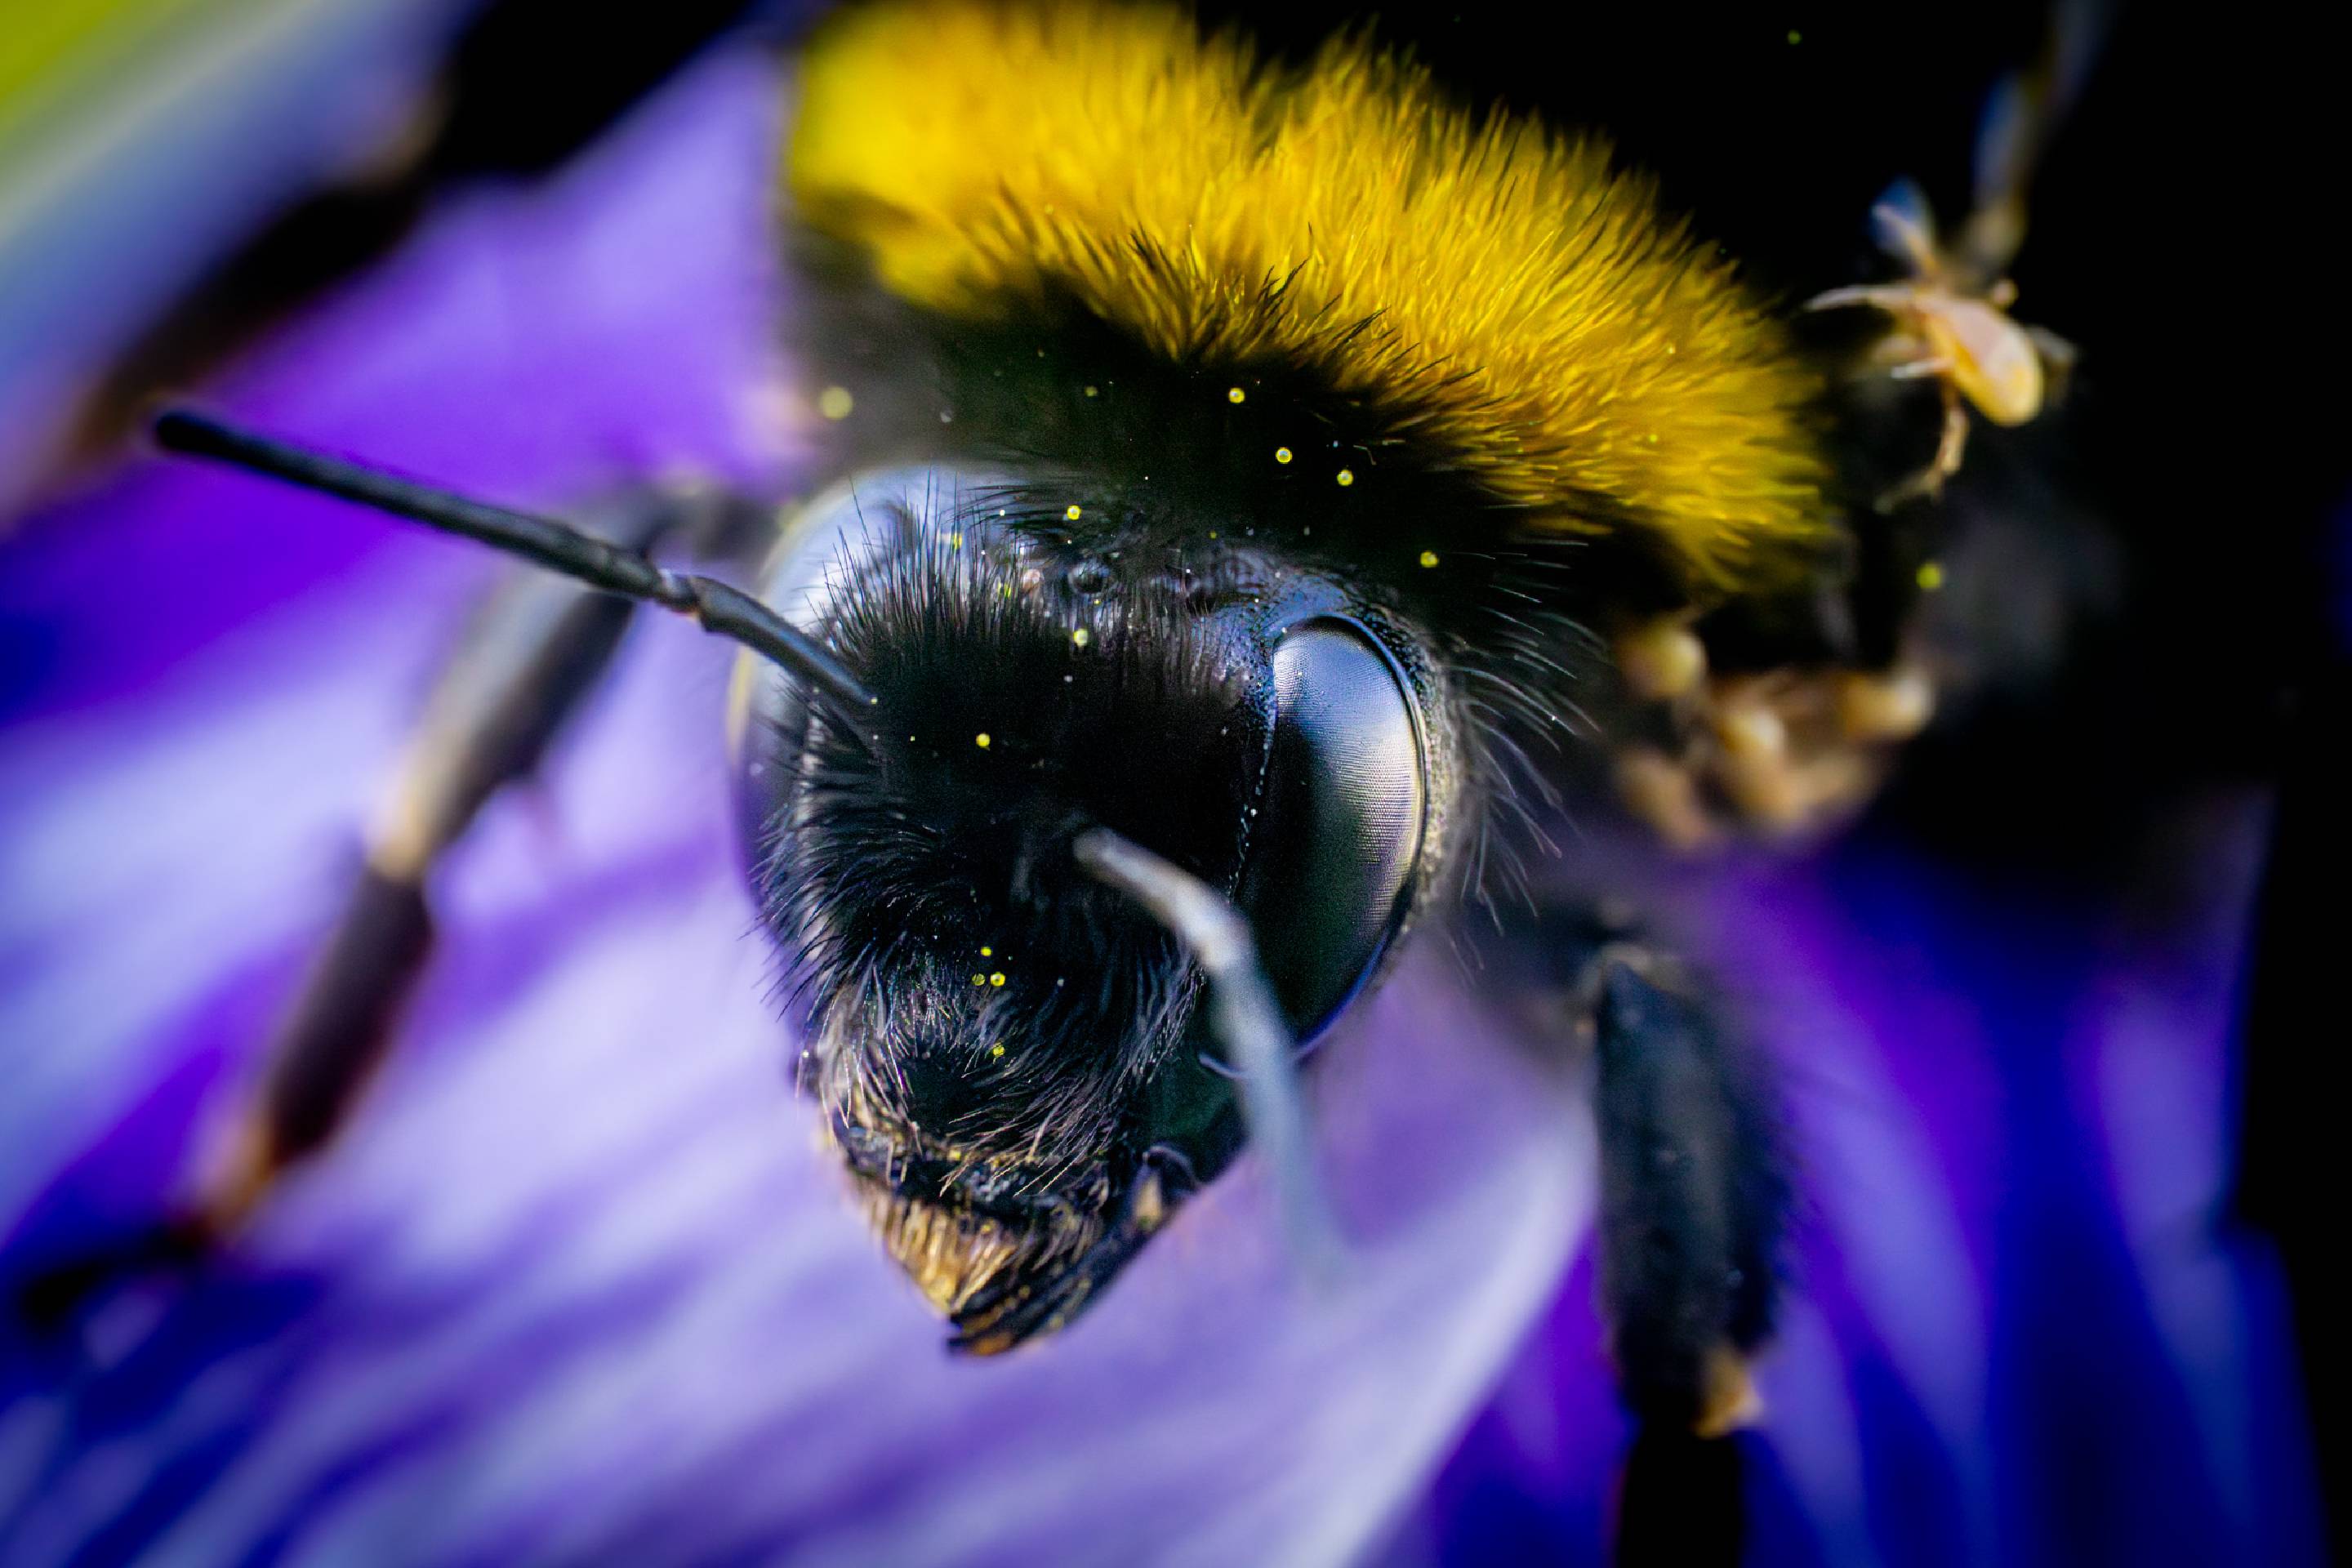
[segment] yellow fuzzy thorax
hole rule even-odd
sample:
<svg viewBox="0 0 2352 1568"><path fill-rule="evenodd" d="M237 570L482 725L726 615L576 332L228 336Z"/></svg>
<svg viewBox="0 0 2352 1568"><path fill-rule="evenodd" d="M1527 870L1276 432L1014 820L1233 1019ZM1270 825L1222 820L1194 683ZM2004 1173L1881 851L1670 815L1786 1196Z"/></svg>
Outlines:
<svg viewBox="0 0 2352 1568"><path fill-rule="evenodd" d="M1713 252L1660 213L1648 181L1611 170L1608 148L1516 118L1471 116L1444 98L1424 69L1358 38L1339 39L1297 70L1266 65L1238 37L1207 37L1176 10L1082 0L950 0L852 8L823 32L807 55L788 178L803 221L865 251L883 283L912 304L979 321L1053 295L1074 300L1175 363L1214 369L1296 364L1370 408L1540 527L1598 530L1628 519L1657 534L1695 580L1717 591L1752 584L1769 562L1825 528L1825 466L1808 414L1819 384L1774 318Z"/></svg>

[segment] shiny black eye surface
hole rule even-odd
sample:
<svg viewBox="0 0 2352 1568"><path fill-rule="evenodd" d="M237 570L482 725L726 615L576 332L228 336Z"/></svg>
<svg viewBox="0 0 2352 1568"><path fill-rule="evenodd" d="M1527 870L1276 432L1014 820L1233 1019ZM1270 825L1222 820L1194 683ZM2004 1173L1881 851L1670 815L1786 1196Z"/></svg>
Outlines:
<svg viewBox="0 0 2352 1568"><path fill-rule="evenodd" d="M1405 671L1368 628L1348 617L1320 616L1287 628L1271 650L1276 713L1265 795L1255 830L1241 903L1251 918L1269 980L1302 1044L1325 1029L1372 976L1408 906L1425 830L1428 799L1424 735Z"/></svg>

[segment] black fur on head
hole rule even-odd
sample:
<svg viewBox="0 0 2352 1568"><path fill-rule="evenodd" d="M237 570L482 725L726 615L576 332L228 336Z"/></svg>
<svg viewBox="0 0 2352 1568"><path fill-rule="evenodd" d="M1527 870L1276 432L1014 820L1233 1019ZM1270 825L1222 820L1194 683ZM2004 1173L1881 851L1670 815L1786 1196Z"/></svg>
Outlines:
<svg viewBox="0 0 2352 1568"><path fill-rule="evenodd" d="M768 921L792 955L811 1022L802 1073L892 1248L940 1306L951 1310L1003 1273L1063 1266L1096 1242L1154 1147L1216 1121L1227 1098L1184 1042L1197 981L1167 934L1122 897L1086 877L1070 853L1080 831L1108 826L1229 892L1240 878L1268 757L1270 698L1264 660L1234 627L1258 589L1247 561L1109 544L1085 551L1020 523L1094 502L1007 489L964 492L951 507L865 515L871 546L823 606L821 632L880 703L867 733L851 736L778 689L751 743L768 784L756 811L755 876ZM1166 1079L1184 1079L1192 1105L1172 1114Z"/></svg>

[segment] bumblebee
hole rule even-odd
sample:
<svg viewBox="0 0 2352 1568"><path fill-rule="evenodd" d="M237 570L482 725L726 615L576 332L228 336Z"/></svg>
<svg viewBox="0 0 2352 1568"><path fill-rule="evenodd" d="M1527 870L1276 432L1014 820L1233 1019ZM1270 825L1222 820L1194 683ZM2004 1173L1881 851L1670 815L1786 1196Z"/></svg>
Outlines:
<svg viewBox="0 0 2352 1568"><path fill-rule="evenodd" d="M212 1245L352 1113L432 945L426 879L490 795L530 771L604 667L636 602L683 612L741 643L730 727L746 862L802 1032L796 1076L875 1230L966 1352L992 1355L1048 1335L1098 1303L1126 1264L1245 1152L1265 1160L1308 1270L1346 1266L1304 1135L1313 1061L1408 943L1445 943L1524 1006L1549 1050L1592 1064L1603 1143L1602 1292L1628 1402L1660 1431L1719 1437L1753 1406L1746 1364L1769 1338L1790 1184L1769 1077L1691 967L1634 911L1656 852L1818 831L1856 807L1937 700L1914 634L1941 571L1934 499L1880 516L1885 475L1916 467L1910 407L1855 396L1842 356L1598 139L1456 101L1428 69L1360 32L1291 56L1148 4L897 0L833 16L806 45L783 171L811 496L783 512L705 495L648 497L583 529L446 495L182 412L157 426L164 447L241 463L489 542L601 592L535 577L488 613L431 705L344 919L275 1046L273 1070L195 1211L131 1251L176 1258ZM666 562L755 561L747 592ZM53 1283L65 1300L123 1256Z"/></svg>

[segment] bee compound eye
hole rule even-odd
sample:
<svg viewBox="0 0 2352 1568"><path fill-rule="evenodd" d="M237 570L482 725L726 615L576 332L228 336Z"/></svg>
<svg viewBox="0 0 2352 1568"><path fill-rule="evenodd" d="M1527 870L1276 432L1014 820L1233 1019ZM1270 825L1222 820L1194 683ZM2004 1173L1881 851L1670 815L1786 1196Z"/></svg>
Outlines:
<svg viewBox="0 0 2352 1568"><path fill-rule="evenodd" d="M1269 982L1302 1043L1327 1027L1371 976L1406 912L1423 840L1428 807L1426 743L1414 693L1403 668L1366 627L1348 618L1326 616L1286 630L1270 654L1276 714L1261 820L1255 825L1241 901L1254 926Z"/></svg>

